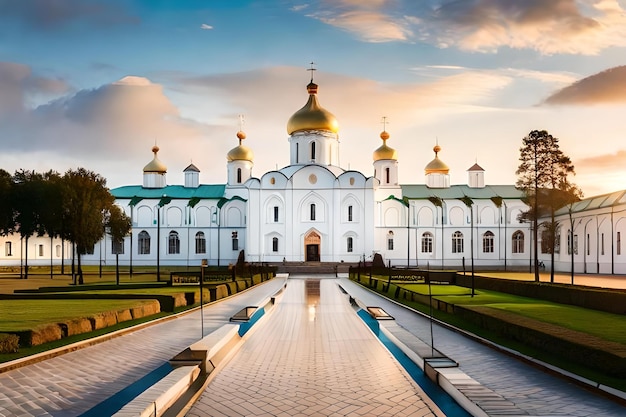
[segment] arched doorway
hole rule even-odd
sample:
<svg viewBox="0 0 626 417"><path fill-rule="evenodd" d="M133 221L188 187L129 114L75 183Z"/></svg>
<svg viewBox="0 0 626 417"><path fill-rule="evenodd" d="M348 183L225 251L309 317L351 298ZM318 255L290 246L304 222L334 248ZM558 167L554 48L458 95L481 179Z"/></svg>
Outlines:
<svg viewBox="0 0 626 417"><path fill-rule="evenodd" d="M308 262L320 262L320 251L321 237L316 231L312 231L306 235L304 239L305 251L305 260Z"/></svg>

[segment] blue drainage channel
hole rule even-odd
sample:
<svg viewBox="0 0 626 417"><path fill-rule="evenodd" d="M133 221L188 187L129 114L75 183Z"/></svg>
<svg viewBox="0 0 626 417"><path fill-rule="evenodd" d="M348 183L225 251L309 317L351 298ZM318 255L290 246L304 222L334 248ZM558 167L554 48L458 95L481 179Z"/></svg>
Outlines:
<svg viewBox="0 0 626 417"><path fill-rule="evenodd" d="M144 391L149 388L170 373L173 369L169 363L165 364L154 370L139 380L98 404L81 415L81 417L99 417L114 414ZM241 323L239 329L239 336L246 334L255 323L263 316L265 312L264 308L259 308L251 317L249 321Z"/></svg>
<svg viewBox="0 0 626 417"><path fill-rule="evenodd" d="M426 376L422 370L398 347L380 330L378 321L371 316L367 311L360 309L357 313L362 320L366 323L383 344L423 390L435 403L447 417L471 417L471 414L464 409L448 394Z"/></svg>
<svg viewBox="0 0 626 417"><path fill-rule="evenodd" d="M172 371L170 363L166 363L149 373L142 378L95 406L81 415L81 417L93 417L110 416L117 412L128 403L140 394L160 380Z"/></svg>

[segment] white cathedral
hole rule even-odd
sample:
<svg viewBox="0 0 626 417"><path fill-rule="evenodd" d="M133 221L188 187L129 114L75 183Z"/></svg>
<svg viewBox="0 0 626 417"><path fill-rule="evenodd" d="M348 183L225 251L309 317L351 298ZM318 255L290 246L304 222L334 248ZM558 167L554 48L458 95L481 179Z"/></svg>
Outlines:
<svg viewBox="0 0 626 417"><path fill-rule="evenodd" d="M226 265L235 262L243 249L247 262L359 262L380 254L388 265L427 268L469 269L471 261L478 268L527 268L532 262L530 224L518 222L518 214L528 209L515 185L485 185L484 171L477 163L469 168L467 184L450 185L449 168L439 157L440 147L434 146L434 158L424 169L425 183L401 183L398 173L398 153L386 144L391 135L384 130L380 135L383 144L373 152L373 176L339 166L338 120L318 103L318 85L311 81L307 86L308 102L286 122L291 161L288 166L256 177L252 175L254 159L252 150L243 143L247 135L237 131L238 145L227 153L226 184L200 184L200 169L192 164L184 168L184 185L168 185L166 179L167 167L158 158L158 147L153 147L154 158L143 168L143 184L124 186L111 190L118 204L132 220L132 232L119 247L114 247L109 236L96 245L93 252L83 257L84 264L114 264L117 251L121 265L200 265L204 259L210 265ZM71 247L67 242L34 237L29 240L29 265L47 265L71 258ZM19 238L8 236L0 260L0 265L15 264L23 250ZM557 265L568 271L569 255L565 251L556 259ZM617 272L626 268L626 261L619 257ZM612 241L621 234L616 225L612 230ZM598 250L596 272L601 270ZM564 229L562 239L568 239L569 233ZM583 266L578 263L576 270L582 273Z"/></svg>

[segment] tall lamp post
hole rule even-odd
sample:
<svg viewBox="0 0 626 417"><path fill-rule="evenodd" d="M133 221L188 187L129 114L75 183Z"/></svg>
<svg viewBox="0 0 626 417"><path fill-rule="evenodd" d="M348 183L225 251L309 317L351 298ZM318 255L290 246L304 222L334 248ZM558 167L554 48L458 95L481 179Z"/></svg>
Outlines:
<svg viewBox="0 0 626 417"><path fill-rule="evenodd" d="M201 267L200 286L200 304L201 326L201 338L205 337L204 336L204 325L203 306L204 302L203 301L203 285L204 279L205 269L207 266L207 261L206 259L202 259Z"/></svg>

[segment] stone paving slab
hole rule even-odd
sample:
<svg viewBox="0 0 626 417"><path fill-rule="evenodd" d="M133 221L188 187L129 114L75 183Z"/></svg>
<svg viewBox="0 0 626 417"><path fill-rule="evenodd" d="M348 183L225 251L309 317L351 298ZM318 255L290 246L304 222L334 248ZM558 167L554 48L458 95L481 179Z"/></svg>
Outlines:
<svg viewBox="0 0 626 417"><path fill-rule="evenodd" d="M599 394L594 393L576 384L540 370L512 357L435 323L433 329L435 348L459 363L459 369L483 386L498 394L504 399L511 402L528 415L538 417L551 416L590 417L609 417L626 416L626 406ZM384 299L342 276L340 283L349 293L366 304L380 306L397 320L398 324L423 341L430 343L431 337L429 319L391 301Z"/></svg>
<svg viewBox="0 0 626 417"><path fill-rule="evenodd" d="M269 319L263 322L243 344L235 357L218 372L187 415L194 416L444 416L441 412L374 336L364 323L355 314L333 279L321 279L317 290L311 280L289 279L284 296Z"/></svg>

